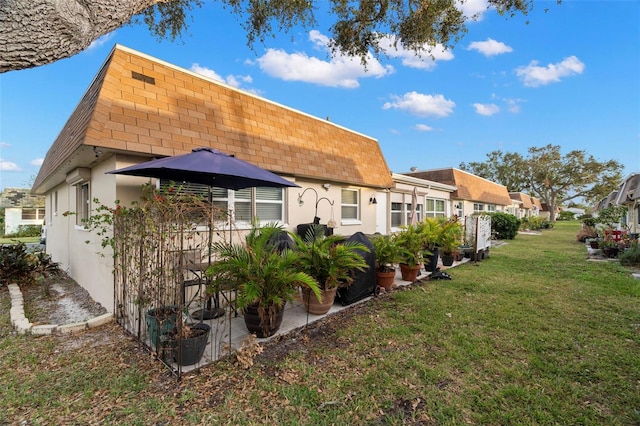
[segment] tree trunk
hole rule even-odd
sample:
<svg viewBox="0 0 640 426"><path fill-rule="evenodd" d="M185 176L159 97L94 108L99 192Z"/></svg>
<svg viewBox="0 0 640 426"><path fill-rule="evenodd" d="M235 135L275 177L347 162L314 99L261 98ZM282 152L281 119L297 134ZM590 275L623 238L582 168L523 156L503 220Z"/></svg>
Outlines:
<svg viewBox="0 0 640 426"><path fill-rule="evenodd" d="M116 29L129 21L131 17L163 0L0 0L0 73L8 71L33 67L50 63L63 58L69 57L87 48L94 40Z"/></svg>

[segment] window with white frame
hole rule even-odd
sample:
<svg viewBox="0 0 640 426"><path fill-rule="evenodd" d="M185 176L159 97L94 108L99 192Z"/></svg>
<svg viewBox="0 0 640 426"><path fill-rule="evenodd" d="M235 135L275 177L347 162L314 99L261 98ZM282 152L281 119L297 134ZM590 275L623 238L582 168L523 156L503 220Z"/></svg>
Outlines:
<svg viewBox="0 0 640 426"><path fill-rule="evenodd" d="M392 202L391 205L391 227L398 227L402 226L402 203L398 202Z"/></svg>
<svg viewBox="0 0 640 426"><path fill-rule="evenodd" d="M89 182L85 182L76 186L76 225L83 225L84 222L89 219L90 211L90 187Z"/></svg>
<svg viewBox="0 0 640 426"><path fill-rule="evenodd" d="M483 212L484 212L485 208L485 205L481 203L474 203L473 205L474 213Z"/></svg>
<svg viewBox="0 0 640 426"><path fill-rule="evenodd" d="M423 219L423 205L421 204L417 204L416 207L417 218L417 222L421 222ZM405 205L406 209L406 224L409 224L410 222L411 211L412 205L413 204L409 203Z"/></svg>
<svg viewBox="0 0 640 426"><path fill-rule="evenodd" d="M284 190L281 188L261 187L240 189L236 191L224 188L212 187L211 190L212 205L224 212L232 211L235 222L250 222L255 218L262 222L270 222L279 221L284 222ZM193 195L199 195L206 198L208 197L209 187L205 185L195 184L185 184L180 189ZM160 186L167 186L171 183L166 180L162 180Z"/></svg>
<svg viewBox="0 0 640 426"><path fill-rule="evenodd" d="M35 220L44 219L45 209L43 208L23 208L21 212L21 219L24 220Z"/></svg>
<svg viewBox="0 0 640 426"><path fill-rule="evenodd" d="M446 216L445 200L440 199L426 198L426 204L425 217L441 217Z"/></svg>
<svg viewBox="0 0 640 426"><path fill-rule="evenodd" d="M487 207L487 211L490 212L496 212L496 205L494 204L488 204Z"/></svg>
<svg viewBox="0 0 640 426"><path fill-rule="evenodd" d="M232 210L233 212L234 220L238 222L250 222L255 218L262 222L284 221L284 191L282 188L260 187L255 188L247 188L235 191L222 188L213 188L212 199L213 205L225 211Z"/></svg>
<svg viewBox="0 0 640 426"><path fill-rule="evenodd" d="M341 194L341 219L344 221L353 221L359 219L359 191L354 189L342 189Z"/></svg>

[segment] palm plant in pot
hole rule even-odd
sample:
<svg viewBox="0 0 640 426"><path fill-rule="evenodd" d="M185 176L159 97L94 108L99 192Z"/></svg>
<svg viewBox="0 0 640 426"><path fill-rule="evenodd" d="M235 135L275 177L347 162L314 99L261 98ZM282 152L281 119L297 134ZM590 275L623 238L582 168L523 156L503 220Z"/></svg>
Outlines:
<svg viewBox="0 0 640 426"><path fill-rule="evenodd" d="M334 235L326 236L325 227L318 225L311 225L303 237L296 234L291 234L298 253L298 267L317 281L321 297L316 299L312 294L312 290L308 287L302 287L302 300L308 312L315 315L327 314L333 304L338 288L347 287L353 282L353 271L366 271L368 266L365 260L359 253L370 251L367 247L360 243L345 240L344 236Z"/></svg>
<svg viewBox="0 0 640 426"><path fill-rule="evenodd" d="M278 235L285 231L277 224L269 224L259 228L255 223L245 239L245 244L220 242L213 245L213 252L217 255L217 259L207 270L207 275L215 283L224 282L227 287L236 290L236 308L242 310L247 329L261 338L275 334L281 325L286 302L294 300L298 294L298 287L308 287L316 298L321 298L316 280L304 271L299 270L300 255L297 251L287 248L279 251L276 243Z"/></svg>
<svg viewBox="0 0 640 426"><path fill-rule="evenodd" d="M389 290L392 286L394 282L396 273L396 264L400 262L401 258L401 250L397 243L395 234L377 235L371 239L374 249L376 261L376 282L378 286L385 288L385 290Z"/></svg>
<svg viewBox="0 0 640 426"><path fill-rule="evenodd" d="M400 267L403 281L415 281L424 259L424 241L423 236L417 225L406 225L396 236L396 242L399 248L400 254Z"/></svg>

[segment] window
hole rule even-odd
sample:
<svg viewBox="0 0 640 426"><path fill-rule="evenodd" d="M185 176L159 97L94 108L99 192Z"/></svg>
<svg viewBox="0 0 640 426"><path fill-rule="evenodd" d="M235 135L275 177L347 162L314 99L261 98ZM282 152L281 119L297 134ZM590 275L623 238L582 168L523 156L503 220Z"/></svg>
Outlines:
<svg viewBox="0 0 640 426"><path fill-rule="evenodd" d="M402 224L402 203L396 202L392 202L391 205L391 227L400 227Z"/></svg>
<svg viewBox="0 0 640 426"><path fill-rule="evenodd" d="M474 203L473 206L474 212L483 212L485 207L484 204L478 203Z"/></svg>
<svg viewBox="0 0 640 426"><path fill-rule="evenodd" d="M455 211L456 209L456 214L458 218L464 218L464 214L463 203L461 200L454 205Z"/></svg>
<svg viewBox="0 0 640 426"><path fill-rule="evenodd" d="M416 207L417 218L417 222L421 222L423 219L423 215L422 211L423 209L423 205L421 204L417 204ZM408 203L407 205L406 203L406 223L408 224L410 223L411 209L412 204Z"/></svg>
<svg viewBox="0 0 640 426"><path fill-rule="evenodd" d="M238 222L250 222L255 218L262 222L284 221L284 191L282 188L262 187L241 189L236 191L228 189L216 187L211 187L211 194L212 204L221 210L233 212L234 220ZM200 195L204 197L208 197L209 187L205 185L188 183L182 186L182 190L194 195ZM170 181L162 179L160 185L163 186L169 186ZM226 217L220 219L226 221Z"/></svg>
<svg viewBox="0 0 640 426"><path fill-rule="evenodd" d="M82 225L84 221L89 220L90 204L90 192L89 183L87 182L76 186L76 209L77 213L76 218L76 225Z"/></svg>
<svg viewBox="0 0 640 426"><path fill-rule="evenodd" d="M21 219L24 220L35 220L37 217L37 212L35 208L23 208L21 212Z"/></svg>
<svg viewBox="0 0 640 426"><path fill-rule="evenodd" d="M488 204L487 207L487 211L492 212L496 212L496 205L492 204Z"/></svg>
<svg viewBox="0 0 640 426"><path fill-rule="evenodd" d="M441 217L446 216L445 205L445 200L440 199L436 199L426 198L426 208L425 213L426 217Z"/></svg>
<svg viewBox="0 0 640 426"><path fill-rule="evenodd" d="M342 220L359 220L359 194L357 190L349 189L342 189L341 194L341 214Z"/></svg>

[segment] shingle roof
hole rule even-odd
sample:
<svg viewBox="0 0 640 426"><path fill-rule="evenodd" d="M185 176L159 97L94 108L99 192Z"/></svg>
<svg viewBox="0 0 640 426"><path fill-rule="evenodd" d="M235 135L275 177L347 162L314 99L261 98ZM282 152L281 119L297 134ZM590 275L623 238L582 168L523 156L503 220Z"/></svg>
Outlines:
<svg viewBox="0 0 640 426"><path fill-rule="evenodd" d="M537 206L539 210L542 210L542 205L540 200L536 197L531 196L530 198L533 206Z"/></svg>
<svg viewBox="0 0 640 426"><path fill-rule="evenodd" d="M636 173L631 175L627 177L621 186L619 192L616 202L619 204L624 204L631 203L636 200L640 200L640 173Z"/></svg>
<svg viewBox="0 0 640 426"><path fill-rule="evenodd" d="M83 145L99 147L107 151L132 153L152 157L184 154L199 146L212 147L276 173L381 188L393 187L391 174L376 140L332 123L272 102L122 46L116 45L47 154L34 185L35 190L44 188L43 183L68 162L69 157Z"/></svg>
<svg viewBox="0 0 640 426"><path fill-rule="evenodd" d="M451 198L506 206L511 205L512 202L506 187L496 183L461 170L454 168L445 168L442 169L405 173L407 175L443 183L449 185L457 186L457 190L452 193Z"/></svg>
<svg viewBox="0 0 640 426"><path fill-rule="evenodd" d="M522 208L527 209L531 209L533 206L532 201L532 197L524 193L520 192L509 192L509 195L512 200L514 200L518 201L522 204Z"/></svg>

